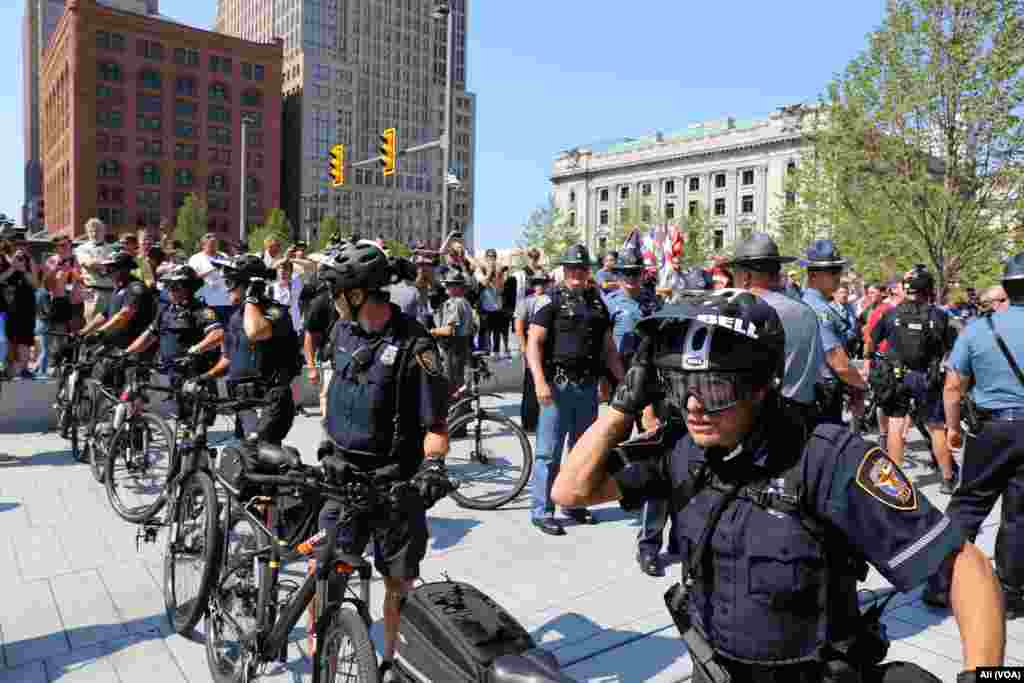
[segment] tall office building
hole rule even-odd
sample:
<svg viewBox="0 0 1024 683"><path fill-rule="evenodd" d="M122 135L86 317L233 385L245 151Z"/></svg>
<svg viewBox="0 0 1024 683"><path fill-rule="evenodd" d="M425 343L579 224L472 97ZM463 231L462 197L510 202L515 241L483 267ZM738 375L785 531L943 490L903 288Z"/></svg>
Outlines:
<svg viewBox="0 0 1024 683"><path fill-rule="evenodd" d="M447 45L446 21L431 18L438 0L219 0L215 31L264 43L277 36L284 39L284 128L282 201L296 231L303 236L315 235L322 216L331 215L363 236L393 238L406 243L441 239L442 169L440 150L428 150L399 158L397 174L386 179L376 165L350 169L343 188L330 188L328 152L333 144L345 144L349 164L378 156L379 134L387 127L397 127L400 150L440 138L443 127ZM476 96L466 91L466 38L467 0L452 0L454 49L450 169L460 179L460 187L450 192L449 225L462 230L472 247Z"/></svg>

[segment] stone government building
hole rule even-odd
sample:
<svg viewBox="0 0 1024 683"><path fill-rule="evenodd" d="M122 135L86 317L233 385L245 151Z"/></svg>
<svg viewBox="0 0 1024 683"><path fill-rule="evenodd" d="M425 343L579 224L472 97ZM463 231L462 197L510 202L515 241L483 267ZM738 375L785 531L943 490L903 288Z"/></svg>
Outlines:
<svg viewBox="0 0 1024 683"><path fill-rule="evenodd" d="M694 123L678 131L577 147L560 154L554 162L551 180L555 206L561 209L571 225L579 226L583 240L593 250L617 249L620 245L606 243L613 227L619 224L626 209L639 206L643 216L649 211L671 222L706 208L714 251L730 250L733 243L754 231L776 232L774 218L779 208L797 199L785 192L784 181L789 169L795 167L806 144L800 129L801 105L783 107L763 119L726 119Z"/></svg>

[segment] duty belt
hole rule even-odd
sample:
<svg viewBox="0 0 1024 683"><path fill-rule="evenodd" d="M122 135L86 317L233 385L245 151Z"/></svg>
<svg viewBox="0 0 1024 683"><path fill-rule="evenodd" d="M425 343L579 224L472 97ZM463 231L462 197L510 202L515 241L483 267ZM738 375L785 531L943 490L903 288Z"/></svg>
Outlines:
<svg viewBox="0 0 1024 683"><path fill-rule="evenodd" d="M983 421L1005 421L1009 422L1020 421L1024 421L1024 408L1009 408L989 410L978 408L979 417Z"/></svg>
<svg viewBox="0 0 1024 683"><path fill-rule="evenodd" d="M552 378L555 384L559 386L565 386L570 383L582 385L594 379L594 374L587 368L582 368L575 366L553 364L548 367L552 374Z"/></svg>

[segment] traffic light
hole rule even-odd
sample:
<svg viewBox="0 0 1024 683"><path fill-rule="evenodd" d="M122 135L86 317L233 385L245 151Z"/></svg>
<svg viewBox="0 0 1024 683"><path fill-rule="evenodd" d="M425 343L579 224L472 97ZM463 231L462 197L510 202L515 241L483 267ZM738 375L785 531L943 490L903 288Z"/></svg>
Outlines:
<svg viewBox="0 0 1024 683"><path fill-rule="evenodd" d="M345 151L344 145L338 144L332 147L330 153L330 174L333 187L338 187L344 185L345 177L344 171Z"/></svg>
<svg viewBox="0 0 1024 683"><path fill-rule="evenodd" d="M380 142L379 151L382 158L380 162L383 168L383 175L388 176L393 175L396 169L397 147L397 130L394 128L387 128L380 136Z"/></svg>

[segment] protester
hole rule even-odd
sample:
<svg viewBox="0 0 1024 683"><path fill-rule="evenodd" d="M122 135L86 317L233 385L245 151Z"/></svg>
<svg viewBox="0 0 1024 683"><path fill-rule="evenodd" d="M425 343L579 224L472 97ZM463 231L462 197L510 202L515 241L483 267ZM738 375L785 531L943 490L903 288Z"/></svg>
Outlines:
<svg viewBox="0 0 1024 683"><path fill-rule="evenodd" d="M27 251L23 249L17 249L6 239L0 242L0 287L5 300L6 322L6 335L8 346L9 369L12 377L30 380L33 376L28 367L31 349L35 342L36 312L36 291L38 284L34 265Z"/></svg>
<svg viewBox="0 0 1024 683"><path fill-rule="evenodd" d="M188 265L194 269L198 276L204 279L204 284L198 295L209 306L217 312L222 324L226 325L234 308L230 303L222 272L210 259L218 258L226 260L228 257L225 253L218 251L219 239L215 233L206 233L201 242L201 249L188 260Z"/></svg>
<svg viewBox="0 0 1024 683"><path fill-rule="evenodd" d="M60 357L67 341L66 337L60 335L76 331L84 324L83 318L84 310L82 295L82 271L72 250L70 238L62 235L55 238L55 253L47 258L43 265L43 285L48 290L50 311L48 317L48 331L55 334L48 334L49 347L48 356L55 359Z"/></svg>
<svg viewBox="0 0 1024 683"><path fill-rule="evenodd" d="M81 268L85 288L83 318L87 321L92 320L96 314L106 311L114 292L114 284L112 279L100 265L110 257L113 252L113 246L107 242L107 227L99 218L90 218L84 226L88 239L75 250L75 255Z"/></svg>
<svg viewBox="0 0 1024 683"><path fill-rule="evenodd" d="M278 259L282 256L281 251L281 242L275 237L271 236L264 239L264 250L262 256L264 263L267 268L275 268L277 264Z"/></svg>

